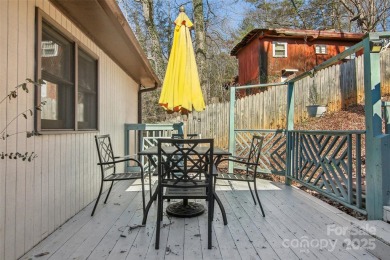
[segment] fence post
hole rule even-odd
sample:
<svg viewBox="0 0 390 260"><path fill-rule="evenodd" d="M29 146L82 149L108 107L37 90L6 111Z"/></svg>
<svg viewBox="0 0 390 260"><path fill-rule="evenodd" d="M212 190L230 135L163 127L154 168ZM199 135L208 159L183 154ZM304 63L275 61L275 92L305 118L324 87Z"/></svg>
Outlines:
<svg viewBox="0 0 390 260"><path fill-rule="evenodd" d="M231 88L230 86L230 95L229 114L229 152L233 155L234 155L235 137L234 127L235 123L235 99L236 87L232 86ZM229 172L233 172L233 163L229 162Z"/></svg>
<svg viewBox="0 0 390 260"><path fill-rule="evenodd" d="M386 134L390 134L390 102L382 102L382 106L384 110L385 127L385 132Z"/></svg>
<svg viewBox="0 0 390 260"><path fill-rule="evenodd" d="M173 126L173 128L175 131L176 129L178 134L183 134L183 127L184 123L182 122L178 123L174 123Z"/></svg>
<svg viewBox="0 0 390 260"><path fill-rule="evenodd" d="M287 137L286 146L287 144L286 164L285 181L286 185L290 185L291 183L291 179L287 177L292 177L291 170L292 172L291 166L293 155L292 134L290 131L294 129L294 82L288 82L287 95L287 112L286 110L287 116L286 114L287 128L286 132Z"/></svg>
<svg viewBox="0 0 390 260"><path fill-rule="evenodd" d="M364 79L365 109L366 131L366 183L367 181L366 207L369 220L383 219L383 206L390 203L390 177L387 172L390 167L389 157L390 151L390 142L389 135L382 134L382 115L381 111L382 107L380 88L380 53L376 52L371 52L371 42L379 40L381 35L377 33L371 33L363 40L364 52Z"/></svg>
<svg viewBox="0 0 390 260"><path fill-rule="evenodd" d="M358 208L362 208L362 193L361 166L361 134L356 134L356 179L356 205Z"/></svg>

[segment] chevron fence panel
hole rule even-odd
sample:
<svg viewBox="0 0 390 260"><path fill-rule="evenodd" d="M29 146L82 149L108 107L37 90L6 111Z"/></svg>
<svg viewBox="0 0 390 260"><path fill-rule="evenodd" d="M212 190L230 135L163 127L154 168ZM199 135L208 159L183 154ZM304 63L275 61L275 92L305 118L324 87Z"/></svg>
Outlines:
<svg viewBox="0 0 390 260"><path fill-rule="evenodd" d="M259 172L262 173L284 175L286 168L286 134L285 130L235 130L235 155L241 157L247 157L248 155L252 138L253 135L264 136L264 140L261 154L260 159L260 168Z"/></svg>
<svg viewBox="0 0 390 260"><path fill-rule="evenodd" d="M365 213L365 177L361 172L361 135L365 133L363 131L298 131L289 132L292 146L291 171L287 174L292 180L297 181L305 186L360 212Z"/></svg>

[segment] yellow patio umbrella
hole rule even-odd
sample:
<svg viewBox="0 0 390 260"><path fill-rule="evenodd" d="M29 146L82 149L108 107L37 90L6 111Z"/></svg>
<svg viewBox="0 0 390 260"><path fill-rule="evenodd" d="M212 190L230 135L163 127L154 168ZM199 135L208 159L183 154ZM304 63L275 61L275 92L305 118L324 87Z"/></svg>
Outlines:
<svg viewBox="0 0 390 260"><path fill-rule="evenodd" d="M198 72L190 33L189 29L193 26L193 24L185 13L183 5L181 6L179 15L175 21L175 27L172 47L160 97L159 104L169 112L179 112L182 114L186 114L192 110L201 111L205 109L205 104L201 90Z"/></svg>

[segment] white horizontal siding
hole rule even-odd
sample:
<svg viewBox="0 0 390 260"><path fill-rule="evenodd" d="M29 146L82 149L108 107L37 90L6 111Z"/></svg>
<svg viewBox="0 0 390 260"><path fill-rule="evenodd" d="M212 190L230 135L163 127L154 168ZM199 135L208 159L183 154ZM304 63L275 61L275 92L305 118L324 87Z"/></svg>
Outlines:
<svg viewBox="0 0 390 260"><path fill-rule="evenodd" d="M94 142L95 133L75 134L45 135L27 139L23 133L0 141L0 152L36 152L39 156L32 162L24 162L20 160L0 160L0 259L14 259L22 255L96 198L100 182L100 173L97 165L97 155ZM99 57L99 80L100 134L111 134L114 148L118 154L123 154L124 134L124 123L135 123L137 119L137 84L116 64L66 17L59 12L51 3L45 0L3 0L0 9L0 98L6 96L8 92L27 78L34 78L34 41L35 7L37 6L54 19ZM34 94L31 85L29 94L20 92L18 99L0 104L0 127L1 131L16 115L34 106ZM33 131L34 122L32 116L26 120L20 117L8 126L9 133Z"/></svg>

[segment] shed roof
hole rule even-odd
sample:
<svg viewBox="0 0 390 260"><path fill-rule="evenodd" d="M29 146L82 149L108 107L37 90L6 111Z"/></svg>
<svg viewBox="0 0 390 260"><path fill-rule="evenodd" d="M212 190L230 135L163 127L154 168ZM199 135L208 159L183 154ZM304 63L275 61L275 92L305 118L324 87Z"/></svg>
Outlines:
<svg viewBox="0 0 390 260"><path fill-rule="evenodd" d="M146 87L152 87L162 85L152 68L145 54L115 0L65 0L49 0L68 17L89 37L104 51L130 76L138 83Z"/></svg>
<svg viewBox="0 0 390 260"><path fill-rule="evenodd" d="M269 37L282 38L305 38L309 41L312 41L318 39L338 41L343 41L358 42L362 40L364 34L360 33L353 33L339 32L327 30L310 30L288 29L281 28L279 29L273 29L255 29L251 31L232 49L230 54L233 56L236 56L240 49L241 49L254 39L257 38Z"/></svg>

